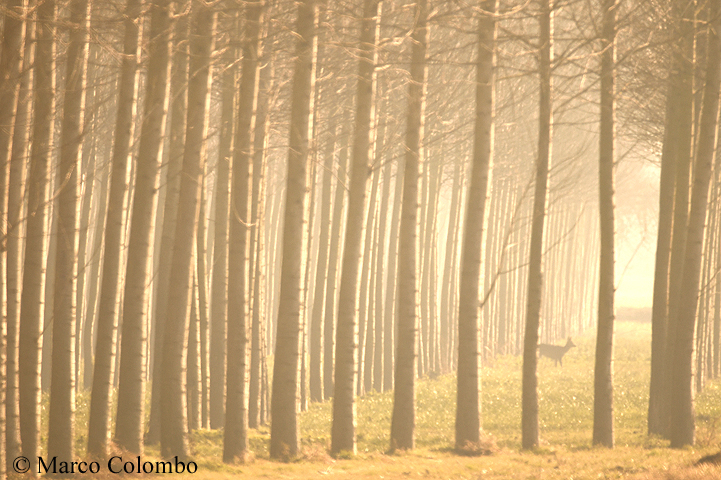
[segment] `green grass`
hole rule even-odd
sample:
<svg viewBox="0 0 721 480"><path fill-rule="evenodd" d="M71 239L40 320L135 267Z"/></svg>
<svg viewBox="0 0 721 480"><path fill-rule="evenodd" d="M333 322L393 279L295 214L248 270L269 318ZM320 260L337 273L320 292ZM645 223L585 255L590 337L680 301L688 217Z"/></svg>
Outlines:
<svg viewBox="0 0 721 480"><path fill-rule="evenodd" d="M593 368L595 339L591 333L574 339L577 346L565 356L563 367L556 367L551 359L542 358L538 364L541 446L533 452L520 452L521 384L522 358L510 356L497 358L483 368L482 389L483 428L497 448L491 456L463 457L453 453L456 384L454 374L417 382L416 409L416 451L387 455L393 397L391 393L371 393L357 400L357 425L358 455L334 459L327 454L330 443L331 402L311 404L308 411L300 414L299 421L302 439L302 454L296 461L287 463L268 460L269 428L265 427L249 432L249 442L252 454L244 465L222 464L222 431L195 431L191 436L193 455L199 469L191 478L211 479L236 478L317 478L333 475L356 479L436 478L441 479L599 479L606 478L721 479L721 470L714 468L689 468L701 456L718 451L721 444L721 383L712 381L696 399L697 427L697 446L673 451L665 440L648 437L646 422L650 365L650 323L617 322L614 367L615 449L591 447L593 419ZM79 452L83 452L87 420L87 399L80 395L77 432ZM158 457L157 448L148 448L145 456Z"/></svg>

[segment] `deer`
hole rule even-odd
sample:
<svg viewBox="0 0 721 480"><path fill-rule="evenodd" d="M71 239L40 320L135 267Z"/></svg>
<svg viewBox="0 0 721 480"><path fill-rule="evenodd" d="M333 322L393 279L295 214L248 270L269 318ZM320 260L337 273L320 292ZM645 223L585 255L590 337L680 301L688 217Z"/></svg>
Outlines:
<svg viewBox="0 0 721 480"><path fill-rule="evenodd" d="M544 356L554 360L557 367L560 362L562 368L562 358L571 348L576 346L569 337L565 346L546 344L539 344L537 348L538 348L539 356Z"/></svg>

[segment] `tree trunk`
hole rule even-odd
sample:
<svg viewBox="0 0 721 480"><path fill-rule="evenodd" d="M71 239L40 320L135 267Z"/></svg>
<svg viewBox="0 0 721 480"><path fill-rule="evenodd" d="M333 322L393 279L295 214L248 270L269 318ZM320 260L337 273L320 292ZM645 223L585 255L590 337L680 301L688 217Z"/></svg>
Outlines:
<svg viewBox="0 0 721 480"><path fill-rule="evenodd" d="M690 81L684 73L686 69L686 53L694 44L690 38L692 22L679 20L681 45L674 48L671 61L667 99L665 132L661 160L661 171L659 191L659 214L652 311L652 352L648 423L648 434L663 434L668 432L668 409L663 406L668 404L666 392L668 357L666 347L668 339L669 275L672 240L678 241L678 235L671 235L674 222L674 196L675 174L682 150L687 144L681 140L690 134L686 130L690 128L691 102L689 96ZM679 3L674 1L674 12L678 15ZM692 14L687 10L685 16ZM683 118L689 119L682 123Z"/></svg>
<svg viewBox="0 0 721 480"><path fill-rule="evenodd" d="M197 250L195 262L195 271L198 287L197 295L198 304L199 354L200 409L199 428L209 428L209 331L207 277L206 262L206 229L205 188L206 170L204 167L202 174L196 246Z"/></svg>
<svg viewBox="0 0 721 480"><path fill-rule="evenodd" d="M394 187L394 197L389 238L387 275L386 276L386 288L387 294L385 303L384 348L384 377L383 392L393 390L394 380L393 375L395 340L396 336L395 327L395 319L397 292L397 268L399 224L400 212L403 184L400 166L397 166Z"/></svg>
<svg viewBox="0 0 721 480"><path fill-rule="evenodd" d="M250 357L248 423L249 428L256 428L266 422L265 410L261 409L263 389L268 387L263 382L263 371L267 368L266 359L267 352L264 334L266 315L266 298L265 273L267 268L265 242L267 220L265 216L266 194L266 185L263 181L266 176L266 146L271 124L268 120L268 110L269 90L272 85L272 69L269 65L259 72L258 99L259 106L256 115L253 161L254 182L258 174L257 181L259 185L256 218L260 225L257 229L256 256L253 291L255 292L252 299L251 352Z"/></svg>
<svg viewBox="0 0 721 480"><path fill-rule="evenodd" d="M359 325L358 358L357 395L363 395L365 391L364 373L366 369L366 349L368 326L370 305L368 292L372 267L371 261L372 243L374 231L373 225L375 200L377 196L378 182L379 176L377 172L373 175L373 179L369 198L369 204L366 210L364 241L362 253L362 262L360 283L359 288Z"/></svg>
<svg viewBox="0 0 721 480"><path fill-rule="evenodd" d="M190 306L188 330L187 351L187 365L185 373L187 418L188 427L188 431L191 432L200 428L200 354L199 349L200 337L199 333L198 286L196 272L194 267L190 285L191 289L190 294ZM197 266L197 251L193 251L194 260Z"/></svg>
<svg viewBox="0 0 721 480"><path fill-rule="evenodd" d="M54 52L53 43L55 19L55 1L49 0L39 4L35 12L36 33L33 78L33 111L32 142L27 183L28 208L21 302L19 334L19 381L20 429L23 455L30 460L30 472L36 472L40 438L40 366L43 319L43 295L46 278L44 268L48 189L49 168L53 135L54 79Z"/></svg>
<svg viewBox="0 0 721 480"><path fill-rule="evenodd" d="M136 22L140 13L140 0L128 0L125 11L124 24L125 28L124 53L118 95L118 102L112 158L110 188L104 233L105 238L97 328L97 338L90 406L87 453L101 458L106 455L109 442L111 397L115 363L119 296L121 282L120 275L121 244L123 233L123 205L128 184L127 171L127 162L133 128L133 113L137 90L137 55L140 32L139 26Z"/></svg>
<svg viewBox="0 0 721 480"><path fill-rule="evenodd" d="M211 295L210 324L210 428L219 429L224 425L225 402L225 386L226 352L225 348L227 319L228 285L228 238L230 161L232 136L235 117L233 107L235 85L236 69L229 66L235 60L234 49L230 47L230 34L221 60L226 67L221 74L221 121L216 172L213 259ZM227 23L229 28L234 28L232 15L226 19L220 15L218 23L221 27Z"/></svg>
<svg viewBox="0 0 721 480"><path fill-rule="evenodd" d="M310 343L309 386L310 399L314 402L319 402L323 400L323 318L323 302L326 285L329 247L331 199L331 182L334 156L333 152L335 144L334 136L329 135L326 141L328 147L325 151L325 155L322 182L320 224L320 229L318 243L318 255L314 297L309 336Z"/></svg>
<svg viewBox="0 0 721 480"><path fill-rule="evenodd" d="M453 312L455 305L453 301L454 292L451 288L451 278L455 271L453 262L454 252L457 248L457 219L459 215L459 207L460 199L458 194L461 189L461 163L456 161L454 169L449 220L446 242L446 247L442 285L441 304L440 313L441 317L440 330L440 353L441 357L440 366L442 374L449 373L451 364L451 325L454 318Z"/></svg>
<svg viewBox="0 0 721 480"><path fill-rule="evenodd" d="M280 302L278 307L276 349L273 377L273 392L271 400L271 426L270 457L275 458L294 458L299 452L299 435L296 410L297 406L300 320L301 308L301 275L303 226L308 148L308 121L312 90L313 54L316 9L314 0L303 0L298 6L296 34L296 57L291 100L290 134L288 156L287 182L280 283Z"/></svg>
<svg viewBox="0 0 721 480"><path fill-rule="evenodd" d="M614 277L615 250L614 241L614 158L615 140L614 114L615 104L615 68L616 4L615 0L604 0L602 8L602 43L600 85L600 106L601 110L599 148L599 191L600 237L601 241L600 256L598 324L594 378L594 416L593 443L612 448L614 444L613 419L613 378L612 363L613 359L614 307L614 294L615 290Z"/></svg>
<svg viewBox="0 0 721 480"><path fill-rule="evenodd" d="M81 150L83 114L83 100L85 85L87 57L86 35L88 30L89 4L87 0L73 0L69 5L69 16L70 36L68 45L61 136L61 146L58 173L63 182L57 195L58 223L57 250L54 287L51 385L49 411L48 455L70 463L74 458L75 364L76 294L77 282L77 236L78 170Z"/></svg>
<svg viewBox="0 0 721 480"><path fill-rule="evenodd" d="M343 219L342 213L345 189L344 182L337 180L343 177L348 168L347 142L348 134L346 127L340 127L340 137L343 139L340 144L339 163L333 205L333 216L331 220L331 229L328 273L325 296L324 331L323 375L324 385L324 398L329 399L333 397L333 369L334 361L333 356L337 290L337 275L338 263L342 242L342 235L341 230Z"/></svg>
<svg viewBox="0 0 721 480"><path fill-rule="evenodd" d="M712 2L710 18L714 19L709 30L709 43L703 106L701 116L698 148L694 168L694 177L685 254L679 306L675 334L675 349L672 353L673 363L671 390L671 447L677 448L694 444L693 372L694 330L699 292L699 284L703 242L708 201L708 191L713 166L716 137L719 94L721 55L721 44L718 34L721 23L718 19L719 13L718 2Z"/></svg>
<svg viewBox="0 0 721 480"><path fill-rule="evenodd" d="M247 2L245 9L245 19L242 43L242 62L237 121L233 159L233 180L231 200L229 249L227 363L227 390L223 458L224 462L244 461L248 445L247 431L248 423L247 400L248 396L247 353L249 323L247 319L245 300L247 280L246 274L248 225L249 213L248 205L250 172L253 144L253 108L257 100L259 57L259 39L264 1Z"/></svg>
<svg viewBox="0 0 721 480"><path fill-rule="evenodd" d="M155 209L160 148L165 128L165 109L169 59L169 0L154 0L150 6L151 11L147 85L137 164L132 213L128 244L126 279L124 296L120 362L118 380L118 407L116 421L115 441L120 447L137 454L142 453L144 428L147 324L148 284L152 246L150 241L153 235L153 213Z"/></svg>
<svg viewBox="0 0 721 480"><path fill-rule="evenodd" d="M187 334L188 307L192 288L190 281L193 269L192 258L193 243L197 235L204 157L203 152L207 131L207 110L210 81L210 62L215 24L215 14L211 5L201 2L191 5L191 32L189 44L188 103L185 142L182 167L170 278L172 287L169 292L162 350L161 413L161 455L165 458L177 457L184 460L188 454L188 432L184 377Z"/></svg>
<svg viewBox="0 0 721 480"><path fill-rule="evenodd" d="M476 111L474 131L474 149L467 203L462 255L458 325L458 381L455 444L456 449L471 448L479 443L481 432L480 365L480 350L478 334L479 324L478 314L480 305L479 290L483 225L486 214L485 210L492 159L494 58L496 28L494 18L497 6L496 0L485 0L482 4L483 12L478 21L478 40L479 50L476 66Z"/></svg>
<svg viewBox="0 0 721 480"><path fill-rule="evenodd" d="M170 136L167 171L165 178L165 193L162 224L155 227L160 236L160 248L157 258L157 276L154 283L155 302L153 306L154 312L151 318L151 403L148 430L145 437L146 444L156 444L160 441L161 393L162 374L161 367L163 354L164 330L170 292L172 259L178 210L181 175L186 129L188 73L188 37L189 15L187 11L188 0L172 0L175 5L172 46L173 50L171 61L169 132Z"/></svg>
<svg viewBox="0 0 721 480"><path fill-rule="evenodd" d="M529 275L523 361L522 424L522 448L529 449L539 446L539 434L537 374L537 353L542 299L543 271L543 248L544 226L547 209L547 189L552 147L552 79L551 75L553 14L551 0L540 1L539 27L540 35L539 64L540 84L538 158L536 165L535 189L531 235L531 248L529 262Z"/></svg>
<svg viewBox="0 0 721 480"><path fill-rule="evenodd" d="M405 151L404 180L398 254L398 334L396 362L394 400L391 424L390 447L391 451L398 449L414 449L415 410L416 347L418 339L417 330L416 242L418 233L418 188L419 164L422 159L421 147L423 135L423 110L426 76L427 25L427 0L420 0L417 5L416 22L412 35L413 43L411 59L406 132L404 144Z"/></svg>
<svg viewBox="0 0 721 480"><path fill-rule="evenodd" d="M22 159L16 155L18 146L25 150L27 142L27 114L28 74L21 71L24 56L31 45L29 23L13 15L22 13L24 0L12 0L6 7L9 13L4 16L2 48L0 55L0 125L4 126L0 131L0 160L3 192L2 201L7 197L7 224L5 232L6 261L2 268L7 268L4 273L0 268L0 277L6 274L0 295L6 301L5 340L5 396L0 395L5 407L0 404L0 419L5 429L0 428L0 478L4 478L5 465L9 465L19 455L18 390L18 332L20 261L21 250L19 226L22 192L25 183L22 179Z"/></svg>
<svg viewBox="0 0 721 480"><path fill-rule="evenodd" d="M355 416L355 385L357 370L357 323L356 316L358 300L357 286L361 252L361 244L369 167L369 152L372 130L372 111L374 104L373 72L375 65L375 47L377 39L377 30L376 26L379 4L378 0L364 0L359 46L358 79L356 97L356 110L349 186L348 212L339 291L337 332L336 336L335 393L333 400L333 417L331 435L331 453L336 454L342 451L356 453Z"/></svg>

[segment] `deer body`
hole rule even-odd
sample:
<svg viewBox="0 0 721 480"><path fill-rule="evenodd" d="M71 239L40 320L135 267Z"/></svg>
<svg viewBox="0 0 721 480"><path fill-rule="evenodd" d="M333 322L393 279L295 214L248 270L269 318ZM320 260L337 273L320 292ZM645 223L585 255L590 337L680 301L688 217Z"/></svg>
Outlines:
<svg viewBox="0 0 721 480"><path fill-rule="evenodd" d="M544 356L554 360L556 367L559 363L562 367L562 358L571 348L576 346L569 337L565 346L546 344L539 344L538 346L539 356Z"/></svg>

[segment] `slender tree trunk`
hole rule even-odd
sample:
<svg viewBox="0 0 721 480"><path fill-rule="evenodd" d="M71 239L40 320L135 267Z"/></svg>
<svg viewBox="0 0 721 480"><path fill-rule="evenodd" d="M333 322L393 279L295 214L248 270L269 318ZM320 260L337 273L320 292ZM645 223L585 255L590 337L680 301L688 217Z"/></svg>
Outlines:
<svg viewBox="0 0 721 480"><path fill-rule="evenodd" d="M366 360L366 348L368 328L368 321L372 319L369 313L371 307L368 294L372 269L371 256L373 249L373 242L374 230L373 226L375 201L377 196L379 172L377 172L373 175L373 179L369 198L369 204L366 210L364 246L363 246L361 274L359 289L359 330L358 353L359 358L358 363L357 394L362 396L365 392L366 386L364 381L365 371L368 366Z"/></svg>
<svg viewBox="0 0 721 480"><path fill-rule="evenodd" d="M383 363L384 345L384 337L387 333L384 328L384 311L385 307L383 294L384 286L385 246L388 203L390 195L390 163L383 169L383 186L379 211L378 251L376 256L375 307L375 312L374 316L375 322L374 358L373 389L378 392L383 391L383 383L384 367ZM382 148L384 130L379 128L376 140L376 152L380 152ZM378 166L380 174L381 156L377 153L374 163Z"/></svg>
<svg viewBox="0 0 721 480"><path fill-rule="evenodd" d="M273 394L271 400L271 429L270 458L294 458L299 452L299 435L297 417L300 316L303 217L305 198L309 127L308 121L312 88L312 77L314 58L313 51L316 11L314 0L303 0L298 6L296 34L296 59L291 100L290 137L289 142L286 199L284 222L280 287L280 301L278 309L276 348L273 377Z"/></svg>
<svg viewBox="0 0 721 480"><path fill-rule="evenodd" d="M137 21L140 11L140 0L128 0L125 11L124 23L125 29L124 52L118 96L118 104L112 158L110 188L104 233L105 238L97 328L97 338L90 406L88 438L88 454L103 458L107 452L110 428L111 395L115 363L119 295L121 282L120 275L121 244L123 233L123 205L128 184L127 171L127 161L134 123L133 112L137 89L137 55L140 31Z"/></svg>
<svg viewBox="0 0 721 480"><path fill-rule="evenodd" d="M187 418L188 427L188 431L191 432L200 428L200 393L199 382L200 366L199 337L198 298L196 269L194 267L190 285L191 289L190 296L190 306L188 330L187 351L187 365L185 373ZM195 251L193 259L197 266L197 251Z"/></svg>
<svg viewBox="0 0 721 480"><path fill-rule="evenodd" d="M253 161L254 182L258 174L257 181L259 185L256 218L259 225L256 244L257 258L255 264L254 285L252 303L251 347L249 379L250 383L249 388L248 424L249 428L256 428L266 422L265 410L261 409L263 389L268 387L263 384L263 372L267 367L266 360L267 352L264 335L265 323L266 299L265 274L267 266L266 261L265 236L267 220L265 216L266 194L266 184L263 180L266 176L266 146L271 124L268 120L268 110L269 90L272 85L272 68L268 65L259 72L258 99L258 107L256 115Z"/></svg>
<svg viewBox="0 0 721 480"><path fill-rule="evenodd" d="M538 394L537 383L537 352L542 299L543 271L543 248L544 226L547 210L547 189L552 147L552 88L551 65L553 53L552 47L553 7L551 0L540 1L539 25L540 37L539 62L540 82L539 123L538 157L536 165L535 188L531 236L531 249L529 261L529 276L523 361L522 423L522 445L525 450L539 446Z"/></svg>
<svg viewBox="0 0 721 480"><path fill-rule="evenodd" d="M206 236L205 185L206 171L204 167L202 174L201 188L199 204L198 227L196 245L197 251L195 265L195 273L198 285L197 298L198 302L199 354L200 409L199 428L209 428L209 331L207 278L206 269Z"/></svg>
<svg viewBox="0 0 721 480"><path fill-rule="evenodd" d="M188 39L189 15L187 10L188 0L171 0L174 5L175 14L173 29L170 88L169 95L169 133L170 137L167 172L165 179L165 193L162 226L156 226L157 232L161 235L157 266L158 270L155 282L155 300L152 318L150 341L153 347L151 354L151 403L148 430L145 436L146 444L156 444L160 439L162 365L164 335L171 281L171 265L174 248L180 189L182 165L186 131L188 74Z"/></svg>
<svg viewBox="0 0 721 480"><path fill-rule="evenodd" d="M615 0L604 0L602 7L601 69L600 104L601 108L599 150L599 201L601 249L600 254L598 325L594 379L594 418L593 443L612 448L614 444L613 411L613 373L612 369L614 326L614 294L615 290L614 277L615 252L614 239L614 163L615 137L614 115L615 105L615 64L616 4Z"/></svg>
<svg viewBox="0 0 721 480"><path fill-rule="evenodd" d="M406 132L406 137L404 143L405 153L404 180L398 254L398 310L397 314L398 332L395 378L394 400L391 424L390 447L392 451L398 449L414 449L415 411L415 393L417 332L418 318L416 308L417 302L416 287L416 243L418 232L418 188L419 164L422 160L423 110L426 76L427 22L427 0L420 0L417 6L416 21L412 35L413 43L411 59Z"/></svg>
<svg viewBox="0 0 721 480"><path fill-rule="evenodd" d="M147 325L148 283L152 248L151 241L154 228L152 215L155 210L160 148L165 128L167 84L169 60L169 0L154 0L150 6L151 11L147 87L137 163L137 170L133 194L132 215L128 243L126 279L124 292L121 349L118 382L118 407L116 421L115 441L120 447L137 454L142 453L144 427Z"/></svg>
<svg viewBox="0 0 721 480"><path fill-rule="evenodd" d="M676 123L683 115L690 115L687 104L683 102L686 82L681 74L685 63L681 48L689 48L689 28L683 28L690 22L679 22L682 26L681 37L681 47L676 47L671 62L667 99L665 132L661 160L661 170L659 192L659 214L652 311L652 354L648 422L648 434L662 434L667 431L667 423L663 413L663 400L665 393L665 383L666 347L668 331L668 308L669 294L668 290L672 232L674 217L674 190L675 176L679 155L678 151L680 130Z"/></svg>
<svg viewBox="0 0 721 480"><path fill-rule="evenodd" d="M440 312L441 317L440 330L440 353L441 357L440 366L442 374L450 372L451 358L450 353L452 344L451 339L451 324L455 317L453 313L455 306L453 300L454 294L451 288L451 278L454 271L453 254L457 247L457 219L460 213L459 209L460 199L458 193L461 188L461 162L456 162L454 169L449 220L447 236L442 285L441 307Z"/></svg>
<svg viewBox="0 0 721 480"><path fill-rule="evenodd" d="M21 134L27 132L27 101L19 95L27 95L27 75L21 72L26 43L31 44L26 29L27 22L20 17L24 12L25 4L24 0L11 0L6 6L8 13L4 16L3 36L0 54L0 126L0 181L0 212L5 215L7 205L6 223L3 228L5 253L0 255L0 276L0 299L7 309L1 313L5 320L0 330L0 478L5 478L5 465L10 464L19 454L19 439L17 381L17 357L19 258L20 254L19 242L20 192L24 183L18 179L20 159L15 156L15 142L26 143Z"/></svg>
<svg viewBox="0 0 721 480"><path fill-rule="evenodd" d="M333 165L335 140L332 135L328 135L327 142L328 148L326 149L322 177L320 228L318 244L318 255L314 297L312 314L310 324L309 392L311 401L318 402L323 400L323 316L324 308L322 307L326 286L329 246L331 199L331 182Z"/></svg>
<svg viewBox="0 0 721 480"><path fill-rule="evenodd" d="M32 141L27 186L28 209L19 333L19 381L20 429L23 455L29 459L31 464L30 472L36 472L40 438L40 401L41 389L40 366L43 319L43 295L46 278L44 268L48 189L49 166L52 151L54 94L54 52L53 43L55 19L55 2L48 0L39 4L35 12L36 35L33 80L33 111Z"/></svg>
<svg viewBox="0 0 721 480"><path fill-rule="evenodd" d="M250 173L253 145L253 111L257 101L259 57L259 39L264 1L246 2L244 31L241 45L243 58L233 161L233 179L230 218L228 319L227 352L227 392L223 458L224 462L244 461L249 441L247 435L248 423L247 400L248 396L247 353L249 323L247 319L245 300L247 280L246 274L248 225L249 213L248 205Z"/></svg>
<svg viewBox="0 0 721 480"><path fill-rule="evenodd" d="M675 1L672 5L672 12L679 27L680 46L678 51L674 51L672 73L669 78L675 83L674 100L677 104L674 117L668 119L672 137L668 141L673 141L670 147L675 155L675 180L672 239L669 266L666 327L661 390L660 415L662 432L666 437L670 437L670 424L672 396L670 389L672 372L674 368L673 352L675 348L676 338L672 333L676 331L675 321L678 317L678 309L686 241L688 217L691 157L693 141L693 82L694 62L693 57L695 4Z"/></svg>
<svg viewBox="0 0 721 480"><path fill-rule="evenodd" d="M397 312L397 273L398 243L403 184L400 164L397 163L394 190L394 196L389 243L387 275L387 295L385 306L385 324L384 328L386 333L384 340L384 391L392 390L394 385L394 355L396 334L395 319Z"/></svg>
<svg viewBox="0 0 721 480"><path fill-rule="evenodd" d="M357 337L358 271L360 264L363 215L365 208L367 183L369 175L369 149L371 142L374 99L373 71L375 66L375 47L377 40L376 24L379 6L378 0L365 0L361 25L355 123L350 174L350 186L344 250L339 291L335 373L335 394L333 398L333 420L331 434L331 453L336 454L342 451L356 452L355 417L355 387L357 371Z"/></svg>
<svg viewBox="0 0 721 480"><path fill-rule="evenodd" d="M215 223L214 234L210 321L210 428L219 429L224 423L225 401L225 384L226 352L225 348L227 319L228 285L228 238L230 159L234 120L234 98L236 69L231 66L235 58L233 49L230 45L230 34L228 34L222 61L226 67L221 74L221 120L216 173L215 204L214 219ZM232 15L219 12L219 26L227 25L232 29Z"/></svg>
<svg viewBox="0 0 721 480"><path fill-rule="evenodd" d="M81 151L81 138L83 118L85 78L87 60L88 0L73 0L69 5L69 16L70 36L68 45L67 58L59 166L59 175L62 182L57 197L58 221L57 251L54 284L52 365L49 413L48 455L61 461L71 462L74 458L75 360L75 347L77 268L77 240L78 170Z"/></svg>
<svg viewBox="0 0 721 480"><path fill-rule="evenodd" d="M673 355L671 422L671 446L676 448L694 444L695 431L693 397L693 373L694 331L697 309L702 252L708 201L708 190L711 177L716 139L721 59L721 44L717 30L721 27L718 2L711 2L711 17L713 21L709 30L709 43L703 106L701 116L698 148L694 168L694 177L685 254L679 306L675 332L676 340Z"/></svg>
<svg viewBox="0 0 721 480"><path fill-rule="evenodd" d="M192 288L189 284L193 268L192 259L193 242L197 235L204 158L203 149L207 135L208 97L211 78L210 63L215 25L215 14L212 6L203 2L193 2L191 10L191 32L189 45L188 102L185 143L179 193L178 208L170 276L173 288L169 292L162 353L161 410L161 455L165 458L176 456L181 459L188 458L188 436L187 414L185 402L184 365L189 301Z"/></svg>
<svg viewBox="0 0 721 480"><path fill-rule="evenodd" d="M456 449L472 447L480 441L481 429L480 368L481 354L478 335L480 297L479 287L481 268L481 254L483 227L492 159L493 129L493 93L494 57L496 28L494 18L497 6L496 0L485 0L482 4L483 14L479 17L478 38L479 51L476 66L476 109L474 133L474 148L467 202L462 254L458 326L458 382L455 445Z"/></svg>
<svg viewBox="0 0 721 480"><path fill-rule="evenodd" d="M337 292L337 279L338 259L341 254L342 238L341 228L343 220L342 216L345 188L342 182L337 180L333 204L333 216L331 220L331 239L329 255L329 263L325 297L324 330L323 378L324 382L324 398L329 399L333 397L333 368L334 360L333 356L335 319ZM342 127L339 129L342 140L340 144L339 164L337 173L339 180L348 168L347 140L349 135L346 128Z"/></svg>

